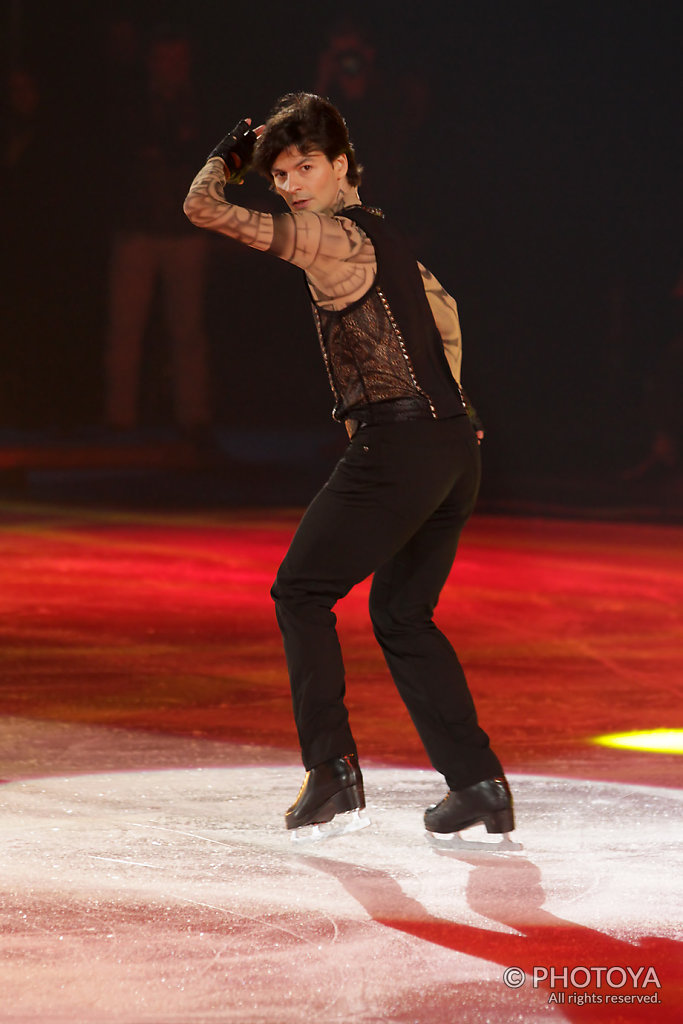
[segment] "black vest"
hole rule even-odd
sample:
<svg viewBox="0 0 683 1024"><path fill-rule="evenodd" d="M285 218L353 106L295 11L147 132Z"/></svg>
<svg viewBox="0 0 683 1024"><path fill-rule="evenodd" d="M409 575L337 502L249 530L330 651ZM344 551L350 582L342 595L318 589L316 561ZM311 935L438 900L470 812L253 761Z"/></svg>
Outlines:
<svg viewBox="0 0 683 1024"><path fill-rule="evenodd" d="M458 384L452 376L429 304L417 262L400 233L385 223L382 216L362 207L348 207L339 214L352 220L369 236L374 245L377 261L377 277L368 292L354 304L340 311L325 310L313 303L314 317L335 403L333 413L334 419L343 420L348 416L359 419L402 419L408 408L410 416L444 418L467 414Z"/></svg>

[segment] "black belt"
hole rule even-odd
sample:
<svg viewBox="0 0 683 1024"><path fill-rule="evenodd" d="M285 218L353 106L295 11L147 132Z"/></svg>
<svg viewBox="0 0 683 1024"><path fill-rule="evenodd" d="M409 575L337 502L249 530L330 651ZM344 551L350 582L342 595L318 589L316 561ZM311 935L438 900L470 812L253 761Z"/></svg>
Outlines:
<svg viewBox="0 0 683 1024"><path fill-rule="evenodd" d="M420 419L434 419L431 408L426 400L418 397L409 397L391 400L353 409L352 419L357 425L356 430L372 425Z"/></svg>

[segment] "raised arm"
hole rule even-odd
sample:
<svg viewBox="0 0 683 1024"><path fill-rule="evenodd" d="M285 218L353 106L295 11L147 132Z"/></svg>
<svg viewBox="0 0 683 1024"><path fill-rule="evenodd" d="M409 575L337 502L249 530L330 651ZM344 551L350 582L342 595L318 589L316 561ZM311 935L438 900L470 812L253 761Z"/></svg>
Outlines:
<svg viewBox="0 0 683 1024"><path fill-rule="evenodd" d="M186 216L196 225L228 236L255 249L268 252L305 270L321 304L342 307L360 296L369 286L375 271L375 257L372 243L355 224L345 218L334 217L307 211L273 215L249 209L227 201L224 191L227 178L225 162L219 157L213 155L195 177L183 206Z"/></svg>
<svg viewBox="0 0 683 1024"><path fill-rule="evenodd" d="M348 221L311 212L272 214L259 212L231 203L225 198L226 168L220 157L211 157L194 179L183 206L185 214L195 225L224 234L254 248L268 251L307 270L326 261L352 259L362 249L365 236Z"/></svg>
<svg viewBox="0 0 683 1024"><path fill-rule="evenodd" d="M193 181L183 206L184 212L191 222L197 226L221 233L262 251L268 251L272 246L274 234L273 215L255 211L227 202L223 191L226 183L226 165L219 156L210 157Z"/></svg>

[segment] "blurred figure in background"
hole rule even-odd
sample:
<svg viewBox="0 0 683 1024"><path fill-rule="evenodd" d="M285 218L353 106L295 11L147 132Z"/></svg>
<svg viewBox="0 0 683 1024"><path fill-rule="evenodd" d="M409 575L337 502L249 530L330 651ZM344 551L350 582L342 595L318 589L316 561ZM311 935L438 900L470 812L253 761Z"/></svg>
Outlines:
<svg viewBox="0 0 683 1024"><path fill-rule="evenodd" d="M107 77L106 81L108 112L107 128L115 127L117 117L122 108L127 112L132 105L140 102L145 90L145 70L143 56L143 36L141 27L136 21L127 16L114 17L108 22L105 41L106 47Z"/></svg>
<svg viewBox="0 0 683 1024"><path fill-rule="evenodd" d="M670 294L673 323L670 339L662 351L646 388L644 420L650 429L649 446L644 459L624 474L626 481L641 482L650 489L653 484L669 484L683 481L683 274L682 269ZM683 500L683 489L677 497Z"/></svg>
<svg viewBox="0 0 683 1024"><path fill-rule="evenodd" d="M157 32L146 50L139 90L134 58L137 41L134 25L114 24L110 36L110 148L109 175L112 191L113 236L109 283L109 317L105 356L106 422L111 429L130 430L139 426L142 415L143 344L157 289L160 285L165 328L170 341L171 390L174 422L185 435L199 440L211 421L207 339L204 327L204 304L208 240L193 230L182 213L178 197L183 195L198 158L199 112L191 70L191 45L186 35L170 31Z"/></svg>
<svg viewBox="0 0 683 1024"><path fill-rule="evenodd" d="M2 297L0 301L0 425L15 427L50 427L59 425L62 410L59 377L65 355L59 344L68 328L61 302L68 272L66 255L66 204L58 199L64 193L65 163L62 138L48 127L41 84L33 69L17 65L11 69L5 82L0 163L0 214L3 234Z"/></svg>
<svg viewBox="0 0 683 1024"><path fill-rule="evenodd" d="M427 123L430 89L423 76L403 65L399 74L390 74L383 65L372 33L360 19L344 16L330 25L325 47L318 56L314 92L329 99L344 112L345 119L353 126L353 144L367 162L364 172L364 193L369 203L381 203L383 208L400 217L413 242L421 242L417 231L424 232L424 215L413 221L414 196L408 188L404 164L396 158L397 139L403 153L417 152L419 133Z"/></svg>

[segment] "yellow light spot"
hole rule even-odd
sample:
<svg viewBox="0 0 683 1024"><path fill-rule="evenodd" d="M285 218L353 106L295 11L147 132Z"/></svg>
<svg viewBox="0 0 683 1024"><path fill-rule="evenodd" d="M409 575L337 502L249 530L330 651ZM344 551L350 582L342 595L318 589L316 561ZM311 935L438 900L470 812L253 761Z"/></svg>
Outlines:
<svg viewBox="0 0 683 1024"><path fill-rule="evenodd" d="M651 752L683 754L683 729L666 729L662 728L643 732L632 732L596 737L593 742L600 745L611 747Z"/></svg>

